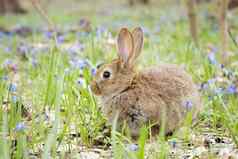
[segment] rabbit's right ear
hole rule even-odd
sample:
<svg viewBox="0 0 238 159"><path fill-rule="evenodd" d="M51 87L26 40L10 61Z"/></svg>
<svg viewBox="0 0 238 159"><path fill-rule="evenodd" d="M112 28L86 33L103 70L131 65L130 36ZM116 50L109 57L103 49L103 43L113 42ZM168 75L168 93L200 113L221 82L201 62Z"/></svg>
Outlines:
<svg viewBox="0 0 238 159"><path fill-rule="evenodd" d="M143 39L144 39L143 35L143 31L141 27L139 27L135 28L132 32L132 33L134 44L133 57L131 58L131 62L134 63L137 58L140 54L143 47Z"/></svg>
<svg viewBox="0 0 238 159"><path fill-rule="evenodd" d="M122 28L119 33L117 41L118 47L118 53L119 59L121 59L123 63L124 67L126 65L129 65L130 58L132 57L134 47L133 38L132 34L131 34L127 28Z"/></svg>

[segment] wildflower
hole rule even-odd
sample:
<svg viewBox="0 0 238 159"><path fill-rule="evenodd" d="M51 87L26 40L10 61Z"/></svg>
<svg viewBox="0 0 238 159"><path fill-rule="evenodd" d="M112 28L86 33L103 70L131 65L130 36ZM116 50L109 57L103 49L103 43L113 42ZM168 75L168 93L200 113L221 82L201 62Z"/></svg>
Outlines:
<svg viewBox="0 0 238 159"><path fill-rule="evenodd" d="M169 144L173 147L171 148L176 148L177 144L176 139L175 141L174 139L169 142Z"/></svg>
<svg viewBox="0 0 238 159"><path fill-rule="evenodd" d="M3 63L3 67L8 67L9 65L13 64L13 61L10 59L6 59Z"/></svg>
<svg viewBox="0 0 238 159"><path fill-rule="evenodd" d="M204 82L202 84L201 82L200 89L202 90L206 90L208 87L208 83Z"/></svg>
<svg viewBox="0 0 238 159"><path fill-rule="evenodd" d="M187 110L191 110L193 105L194 104L190 101L186 101L185 104L185 106Z"/></svg>
<svg viewBox="0 0 238 159"><path fill-rule="evenodd" d="M3 38L5 34L3 33L5 32L0 31L0 38Z"/></svg>
<svg viewBox="0 0 238 159"><path fill-rule="evenodd" d="M57 43L61 44L65 41L65 37L63 35L59 35L58 37L57 35Z"/></svg>
<svg viewBox="0 0 238 159"><path fill-rule="evenodd" d="M217 79L211 78L213 79L210 79L206 82L210 85L211 85L215 84L216 80Z"/></svg>
<svg viewBox="0 0 238 159"><path fill-rule="evenodd" d="M85 86L85 80L83 78L79 78L77 81L77 83L81 86Z"/></svg>
<svg viewBox="0 0 238 159"><path fill-rule="evenodd" d="M35 58L34 57L31 61L31 63L33 67L37 67L38 63L37 59Z"/></svg>
<svg viewBox="0 0 238 159"><path fill-rule="evenodd" d="M19 122L18 124L17 122L15 129L13 130L20 132L18 131L22 131L26 129L26 127L24 123L23 122Z"/></svg>
<svg viewBox="0 0 238 159"><path fill-rule="evenodd" d="M93 68L91 70L91 75L94 76L96 75L96 70L97 69Z"/></svg>
<svg viewBox="0 0 238 159"><path fill-rule="evenodd" d="M208 59L211 64L216 65L217 63L216 59L215 54L214 52L210 52L208 55Z"/></svg>
<svg viewBox="0 0 238 159"><path fill-rule="evenodd" d="M17 96L13 95L12 97L12 101L13 103L17 103Z"/></svg>
<svg viewBox="0 0 238 159"><path fill-rule="evenodd" d="M107 32L107 28L102 26L98 27L97 27L96 31L96 35L98 38L102 38L105 33Z"/></svg>
<svg viewBox="0 0 238 159"><path fill-rule="evenodd" d="M68 52L74 56L76 54L83 51L84 49L84 45L80 44L82 43L78 43L76 44L75 44L67 50Z"/></svg>
<svg viewBox="0 0 238 159"><path fill-rule="evenodd" d="M78 65L79 69L83 70L87 65L87 62L83 60L79 60L78 63Z"/></svg>
<svg viewBox="0 0 238 159"><path fill-rule="evenodd" d="M51 39L53 36L53 32L49 31L45 31L47 32L44 32L44 36L48 39Z"/></svg>
<svg viewBox="0 0 238 159"><path fill-rule="evenodd" d="M142 27L143 32L145 35L149 35L150 33L149 29L145 27Z"/></svg>
<svg viewBox="0 0 238 159"><path fill-rule="evenodd" d="M233 84L232 84L228 86L226 90L227 93L229 94L233 94L237 93L237 89L235 85Z"/></svg>
<svg viewBox="0 0 238 159"><path fill-rule="evenodd" d="M139 148L137 144L131 144L128 146L128 150L133 151L137 151Z"/></svg>
<svg viewBox="0 0 238 159"><path fill-rule="evenodd" d="M3 75L1 79L5 81L9 80L8 79L8 76L4 75L4 77Z"/></svg>
<svg viewBox="0 0 238 159"><path fill-rule="evenodd" d="M9 90L11 93L16 92L16 88L17 88L16 84L12 83L9 85Z"/></svg>
<svg viewBox="0 0 238 159"><path fill-rule="evenodd" d="M3 63L3 68L10 70L14 72L18 71L17 70L17 64L13 63L13 61L9 59L6 59Z"/></svg>
<svg viewBox="0 0 238 159"><path fill-rule="evenodd" d="M25 44L20 44L20 45L17 49L20 54L25 54L29 52L30 48Z"/></svg>
<svg viewBox="0 0 238 159"><path fill-rule="evenodd" d="M9 47L7 47L3 50L8 53L11 52L11 48Z"/></svg>

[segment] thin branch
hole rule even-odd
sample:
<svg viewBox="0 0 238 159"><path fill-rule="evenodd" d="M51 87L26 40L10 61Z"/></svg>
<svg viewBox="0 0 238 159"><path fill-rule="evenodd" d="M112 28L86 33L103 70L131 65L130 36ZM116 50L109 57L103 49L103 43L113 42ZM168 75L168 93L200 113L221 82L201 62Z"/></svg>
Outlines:
<svg viewBox="0 0 238 159"><path fill-rule="evenodd" d="M229 36L233 42L236 47L238 48L238 44L233 35L230 28L228 28L228 32Z"/></svg>
<svg viewBox="0 0 238 159"><path fill-rule="evenodd" d="M40 4L40 1L38 0L30 0L35 9L37 10L42 17L47 23L50 29L51 30L55 31L56 29L55 25L49 17L46 12L42 7Z"/></svg>

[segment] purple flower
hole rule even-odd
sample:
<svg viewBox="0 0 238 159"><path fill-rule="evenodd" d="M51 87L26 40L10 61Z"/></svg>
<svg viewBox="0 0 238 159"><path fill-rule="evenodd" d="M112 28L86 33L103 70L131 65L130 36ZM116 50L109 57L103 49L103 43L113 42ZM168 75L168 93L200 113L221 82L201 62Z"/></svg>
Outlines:
<svg viewBox="0 0 238 159"><path fill-rule="evenodd" d="M84 86L85 82L86 81L82 78L79 78L77 82L80 86Z"/></svg>
<svg viewBox="0 0 238 159"><path fill-rule="evenodd" d="M8 67L9 65L13 64L13 61L10 59L6 59L3 63L3 67Z"/></svg>
<svg viewBox="0 0 238 159"><path fill-rule="evenodd" d="M19 122L18 124L17 122L15 129L14 130L19 132L20 131L24 131L26 128L25 124L23 122Z"/></svg>
<svg viewBox="0 0 238 159"><path fill-rule="evenodd" d="M4 77L3 75L1 79L5 81L9 80L8 79L8 76L4 75Z"/></svg>
<svg viewBox="0 0 238 159"><path fill-rule="evenodd" d="M37 59L36 58L32 58L31 63L33 67L37 67L38 63Z"/></svg>
<svg viewBox="0 0 238 159"><path fill-rule="evenodd" d="M91 70L91 75L94 76L96 75L96 70L97 69L93 68Z"/></svg>
<svg viewBox="0 0 238 159"><path fill-rule="evenodd" d="M217 63L216 56L215 58L215 53L214 52L210 52L208 55L208 59L211 64L216 65Z"/></svg>
<svg viewBox="0 0 238 159"><path fill-rule="evenodd" d="M131 144L129 145L128 146L128 150L133 151L137 151L139 148L137 144Z"/></svg>
<svg viewBox="0 0 238 159"><path fill-rule="evenodd" d="M69 53L74 55L78 53L83 51L84 49L84 45L80 44L82 43L76 43L78 44L74 44L73 46L68 49L68 51Z"/></svg>
<svg viewBox="0 0 238 159"><path fill-rule="evenodd" d="M49 31L45 31L47 32L44 32L44 36L48 39L51 39L53 36L53 32Z"/></svg>
<svg viewBox="0 0 238 159"><path fill-rule="evenodd" d="M63 35L59 35L58 37L57 35L57 43L61 44L65 41L65 37Z"/></svg>
<svg viewBox="0 0 238 159"><path fill-rule="evenodd" d="M102 26L98 27L97 27L96 31L96 35L98 38L102 38L103 34L105 34L106 31L107 33L107 28Z"/></svg>
<svg viewBox="0 0 238 159"><path fill-rule="evenodd" d="M210 79L206 82L210 85L213 85L216 81L216 79L212 78L213 79Z"/></svg>
<svg viewBox="0 0 238 159"><path fill-rule="evenodd" d="M16 84L12 83L9 85L9 90L11 93L16 92L17 88Z"/></svg>
<svg viewBox="0 0 238 159"><path fill-rule="evenodd" d="M7 47L4 49L6 53L7 51L8 53L11 52L11 48L10 47Z"/></svg>
<svg viewBox="0 0 238 159"><path fill-rule="evenodd" d="M30 48L26 45L24 44L20 44L20 45L17 49L20 54L24 54L28 53Z"/></svg>
<svg viewBox="0 0 238 159"><path fill-rule="evenodd" d="M193 105L194 104L190 101L186 101L185 104L185 106L187 110L191 110Z"/></svg>
<svg viewBox="0 0 238 159"><path fill-rule="evenodd" d="M149 35L150 33L149 29L145 27L142 27L143 32L145 35Z"/></svg>
<svg viewBox="0 0 238 159"><path fill-rule="evenodd" d="M233 94L237 93L237 87L233 84L232 84L228 86L226 90L227 93L229 94Z"/></svg>
<svg viewBox="0 0 238 159"><path fill-rule="evenodd" d="M202 90L206 90L208 87L208 83L204 82L202 84L201 82L200 89Z"/></svg>

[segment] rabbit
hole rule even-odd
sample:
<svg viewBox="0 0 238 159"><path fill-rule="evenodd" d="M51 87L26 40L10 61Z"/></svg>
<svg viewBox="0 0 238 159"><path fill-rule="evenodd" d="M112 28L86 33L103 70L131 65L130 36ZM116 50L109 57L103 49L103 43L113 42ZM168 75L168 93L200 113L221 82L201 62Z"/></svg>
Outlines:
<svg viewBox="0 0 238 159"><path fill-rule="evenodd" d="M132 137L138 137L140 128L145 125L152 124L151 129L152 134L157 134L163 124L165 133L168 134L173 133L181 124L188 112L192 112L193 119L196 119L198 113L202 109L200 95L197 88L190 75L184 71L184 69L174 64L165 64L155 67L145 69L141 71L136 70L135 63L141 52L143 45L143 32L141 28L137 27L131 32L126 28L122 28L119 33L117 40L118 50L118 57L107 64L103 64L98 68L94 77L90 84L90 87L93 94L100 97L102 105L102 111L110 124L118 114L117 120L119 125L126 123L129 128Z"/></svg>

